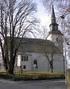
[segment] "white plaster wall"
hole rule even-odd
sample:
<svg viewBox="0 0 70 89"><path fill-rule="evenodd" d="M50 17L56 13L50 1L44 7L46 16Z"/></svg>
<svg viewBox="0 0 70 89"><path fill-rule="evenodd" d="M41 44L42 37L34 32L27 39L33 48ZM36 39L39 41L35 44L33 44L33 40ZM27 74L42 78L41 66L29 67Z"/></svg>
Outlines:
<svg viewBox="0 0 70 89"><path fill-rule="evenodd" d="M47 58L46 57L44 53L29 53L31 52L27 53L29 52L25 53L28 55L28 61L25 61L21 62L22 67L24 65L26 65L26 69L22 69L24 70L35 71L39 71L43 72L50 71L49 63ZM52 69L56 72L64 72L64 67L63 56L60 54L54 54L53 59L53 68L55 69ZM37 60L38 67L36 70L34 67L34 63L33 65L34 60ZM48 56L50 57L50 55ZM52 58L50 58L50 59L51 59Z"/></svg>
<svg viewBox="0 0 70 89"><path fill-rule="evenodd" d="M55 54L53 58L54 61L53 62L54 71L60 72L64 72L64 60L62 55L60 54Z"/></svg>
<svg viewBox="0 0 70 89"><path fill-rule="evenodd" d="M47 41L48 40L52 41L52 35L51 34L47 37Z"/></svg>
<svg viewBox="0 0 70 89"><path fill-rule="evenodd" d="M32 62L33 60L37 60L38 66L37 72L38 71L48 71L49 68L48 61L45 56L45 54L41 53L32 53L32 57L31 55L32 59ZM33 67L33 62L32 64ZM33 68L32 69L33 71Z"/></svg>
<svg viewBox="0 0 70 89"><path fill-rule="evenodd" d="M25 61L21 62L21 65L26 65L26 69L23 70L27 70L36 71L34 70L39 71L48 71L49 68L48 61L45 56L44 54L38 53L27 53L29 52L25 53L28 54L28 61ZM34 67L34 62L33 64L34 60L37 60L38 68L36 70Z"/></svg>
<svg viewBox="0 0 70 89"><path fill-rule="evenodd" d="M32 62L31 55L28 54L28 61L25 61L21 62L22 67L24 65L26 65L26 69L22 69L25 70L32 70Z"/></svg>
<svg viewBox="0 0 70 89"><path fill-rule="evenodd" d="M54 44L55 42L55 47L56 45L59 49L59 51L60 49L62 53L63 51L63 36L58 34L50 34L47 39L53 42ZM58 38L58 41L55 39Z"/></svg>
<svg viewBox="0 0 70 89"><path fill-rule="evenodd" d="M36 69L36 71L40 71L44 72L45 71L49 71L49 64L47 59L44 53L27 53L29 52L25 53L28 55L28 61L21 62L22 65L26 65L26 69L24 70L35 71L33 64L33 61L36 60L37 60L38 65L38 69ZM59 72L64 72L64 66L63 55L61 54L54 54L53 58L54 62L53 60L53 65L54 71ZM2 59L2 57L0 57L0 62L2 65L0 68L1 69L3 70L4 69Z"/></svg>

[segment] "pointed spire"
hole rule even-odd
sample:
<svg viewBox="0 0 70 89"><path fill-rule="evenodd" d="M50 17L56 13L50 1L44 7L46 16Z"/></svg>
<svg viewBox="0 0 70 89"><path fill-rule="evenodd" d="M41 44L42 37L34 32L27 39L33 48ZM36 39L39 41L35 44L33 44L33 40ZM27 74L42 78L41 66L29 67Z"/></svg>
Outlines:
<svg viewBox="0 0 70 89"><path fill-rule="evenodd" d="M61 34L62 36L62 34L58 29L58 24L56 23L56 19L54 10L54 6L52 4L52 8L50 9L52 9L51 20L51 24L48 26L50 26L50 30L49 34Z"/></svg>
<svg viewBox="0 0 70 89"><path fill-rule="evenodd" d="M51 18L51 22L50 27L51 31L55 31L53 32L58 31L58 24L56 23L56 19L54 10L54 6L52 5L51 11L52 10Z"/></svg>
<svg viewBox="0 0 70 89"><path fill-rule="evenodd" d="M56 23L56 19L54 10L54 6L52 4L52 11L51 20L51 24L55 24Z"/></svg>

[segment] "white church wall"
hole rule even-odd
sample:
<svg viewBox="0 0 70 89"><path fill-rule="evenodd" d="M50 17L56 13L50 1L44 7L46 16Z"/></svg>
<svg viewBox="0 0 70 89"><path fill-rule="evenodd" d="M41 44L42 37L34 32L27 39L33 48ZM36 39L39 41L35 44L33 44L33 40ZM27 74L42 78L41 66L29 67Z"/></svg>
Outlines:
<svg viewBox="0 0 70 89"><path fill-rule="evenodd" d="M41 53L32 53L32 58L33 62L35 60L37 60L38 66L39 67L35 70L40 71L48 71L49 68L48 61L45 56L45 54ZM33 65L33 64L32 63L32 65Z"/></svg>
<svg viewBox="0 0 70 89"><path fill-rule="evenodd" d="M50 69L48 59L46 57L44 53L34 53L26 52L26 53L28 56L28 61L25 61L21 62L20 66L21 65L22 65L22 69L28 71L39 71L44 72L48 71L49 73ZM55 54L53 57L53 69L54 67L53 71L58 72L64 72L64 65L63 56L60 54ZM38 61L37 62L37 68L36 65L34 64L34 60ZM24 69L23 67L25 64L26 68ZM48 56L50 57L50 55ZM50 59L51 59L52 58L50 58Z"/></svg>
<svg viewBox="0 0 70 89"><path fill-rule="evenodd" d="M47 41L48 40L52 41L52 35L51 34L47 37Z"/></svg>
<svg viewBox="0 0 70 89"><path fill-rule="evenodd" d="M53 65L54 71L60 72L64 72L64 62L63 55L59 54L55 54L53 58L54 62L53 60Z"/></svg>
<svg viewBox="0 0 70 89"><path fill-rule="evenodd" d="M18 65L17 65L20 69L21 64L22 65L22 69L28 71L38 71L45 72L51 70L49 68L49 64L47 59L44 53L36 53L32 52L34 53L27 52L26 53L28 56L28 61L22 61L24 62L18 61ZM64 72L64 66L63 55L61 54L55 54L53 57L53 67L55 72ZM2 57L0 57L0 64L1 62L0 71L1 69L4 70L3 62L2 61ZM35 68L34 64L34 60L37 60L37 68ZM24 69L23 67L25 64L26 68ZM49 55L49 57L50 57L50 56ZM21 57L20 58L21 60Z"/></svg>
<svg viewBox="0 0 70 89"><path fill-rule="evenodd" d="M23 70L32 71L48 71L49 69L48 61L45 56L45 54L41 53L34 53L26 52L26 53L28 56L28 61L24 61L20 62L20 67L21 65ZM34 64L34 60L37 60L37 64L37 68L35 68L36 65ZM24 69L23 67L25 64L26 68ZM19 63L18 62L18 64L19 64Z"/></svg>
<svg viewBox="0 0 70 89"><path fill-rule="evenodd" d="M31 55L28 53L27 52L22 54L20 51L17 56L17 60L16 63L17 61L17 66L19 69L28 71L32 69L31 64L32 66L31 62L32 63L31 59ZM22 56L23 56L27 55L28 56L28 60L26 61L24 61L24 58L22 62ZM25 65L25 69L24 67Z"/></svg>
<svg viewBox="0 0 70 89"><path fill-rule="evenodd" d="M31 57L32 56L28 55L28 61L22 61L21 63L23 71L24 70L30 71L32 68L31 64L32 65ZM26 68L23 67L26 66Z"/></svg>

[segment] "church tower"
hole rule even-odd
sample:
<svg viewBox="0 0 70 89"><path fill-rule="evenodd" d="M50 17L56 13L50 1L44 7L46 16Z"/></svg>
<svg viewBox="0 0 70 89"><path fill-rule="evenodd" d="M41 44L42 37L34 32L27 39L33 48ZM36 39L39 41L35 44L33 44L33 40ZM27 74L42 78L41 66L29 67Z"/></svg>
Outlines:
<svg viewBox="0 0 70 89"><path fill-rule="evenodd" d="M51 41L62 51L63 51L63 35L58 29L58 24L56 23L56 19L54 9L53 5L52 7L52 11L51 18L51 23L49 27L50 27L50 31L48 36L47 39Z"/></svg>

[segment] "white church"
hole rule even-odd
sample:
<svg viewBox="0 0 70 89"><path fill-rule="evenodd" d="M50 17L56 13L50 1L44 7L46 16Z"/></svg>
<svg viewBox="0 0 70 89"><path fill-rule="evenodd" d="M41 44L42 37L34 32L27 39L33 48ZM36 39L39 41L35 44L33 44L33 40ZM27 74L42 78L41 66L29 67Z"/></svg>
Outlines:
<svg viewBox="0 0 70 89"><path fill-rule="evenodd" d="M45 71L50 72L48 71L55 72L64 72L65 68L65 61L63 55L63 34L59 31L58 26L57 22L56 24L56 19L55 14L53 6L52 8L51 23L49 27L50 27L50 31L48 36L47 39L48 40L39 39L27 38L23 38L21 46L19 48L18 54L17 56L15 68L24 70L25 71L32 71L47 72ZM17 39L15 40L19 40L21 39Z"/></svg>
<svg viewBox="0 0 70 89"><path fill-rule="evenodd" d="M24 71L32 71L47 72L51 72L49 71L54 72L64 72L65 70L65 61L63 55L63 34L59 31L58 26L57 22L56 24L56 19L55 14L53 6L52 8L51 23L49 27L50 27L50 31L48 36L47 39L47 40L40 39L28 38L23 38L22 42L19 48L16 60L15 69L21 70ZM20 40L20 38L15 38L15 41Z"/></svg>

